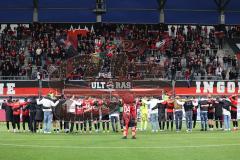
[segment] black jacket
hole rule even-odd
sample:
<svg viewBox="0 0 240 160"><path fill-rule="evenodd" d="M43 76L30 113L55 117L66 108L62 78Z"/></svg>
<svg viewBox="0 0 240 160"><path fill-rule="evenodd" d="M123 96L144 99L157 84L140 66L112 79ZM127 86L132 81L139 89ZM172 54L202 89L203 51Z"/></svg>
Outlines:
<svg viewBox="0 0 240 160"><path fill-rule="evenodd" d="M184 108L185 112L190 111L192 111L194 106L192 101L190 100L186 101L184 104Z"/></svg>

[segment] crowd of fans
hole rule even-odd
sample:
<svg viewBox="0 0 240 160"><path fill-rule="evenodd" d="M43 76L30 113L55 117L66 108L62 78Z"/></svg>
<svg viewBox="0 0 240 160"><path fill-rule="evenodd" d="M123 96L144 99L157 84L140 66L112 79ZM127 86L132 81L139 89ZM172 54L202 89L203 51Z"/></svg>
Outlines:
<svg viewBox="0 0 240 160"><path fill-rule="evenodd" d="M59 66L66 62L65 66L73 64L68 62L68 58L78 55L79 61L75 61L75 65L69 70L67 76L70 78L80 75L79 78L83 78L86 74L84 73L95 72L90 76L96 76L95 73L100 77L106 74L117 77L140 79L145 78L151 74L158 78L179 79L190 79L196 76L206 77L217 76L223 79L234 79L238 77L237 59L236 56L224 53L224 57L219 53L219 49L223 49L224 45L224 35L230 38L235 38L239 36L240 27L228 27L224 34L220 34L214 27L200 26L177 26L173 25L168 27L164 25L146 25L114 24L98 24L84 28L88 31L86 35L78 35L76 48L68 43L72 43L67 34L70 27L69 25L46 24L32 24L30 25L17 25L14 29L8 25L1 29L0 54L0 76L31 76L34 68L42 68L47 70L49 65L53 64ZM78 27L73 25L72 29Z"/></svg>

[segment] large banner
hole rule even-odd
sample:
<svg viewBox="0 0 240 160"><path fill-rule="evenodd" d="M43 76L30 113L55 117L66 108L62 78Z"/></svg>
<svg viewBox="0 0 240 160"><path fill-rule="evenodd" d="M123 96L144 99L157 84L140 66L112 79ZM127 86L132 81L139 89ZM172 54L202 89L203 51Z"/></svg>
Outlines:
<svg viewBox="0 0 240 160"><path fill-rule="evenodd" d="M167 81L155 80L157 81L149 80L134 81L124 80L93 80L89 81L77 80L72 80L65 82L65 85L63 87L63 82L57 81L42 81L42 93L45 94L50 91L61 93L63 88L68 89L84 89L90 91L88 92L95 91L101 91L99 90L107 91L110 89L118 91L119 90L127 91L130 90L145 90L146 92L149 90L155 90L159 93L160 89L169 92L169 94L184 95L190 95L201 96L210 94L213 95L225 95L240 94L240 87L239 89L240 82L236 81L191 81L193 82L185 81L177 81L174 83L171 81ZM12 95L19 96L38 95L39 85L38 81L11 81L8 80L0 82L0 96L7 96Z"/></svg>

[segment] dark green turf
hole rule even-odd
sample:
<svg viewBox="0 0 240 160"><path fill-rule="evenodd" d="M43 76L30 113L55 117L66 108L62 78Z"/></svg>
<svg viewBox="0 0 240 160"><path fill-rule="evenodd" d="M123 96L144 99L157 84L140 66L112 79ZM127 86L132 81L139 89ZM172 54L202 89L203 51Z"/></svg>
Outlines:
<svg viewBox="0 0 240 160"><path fill-rule="evenodd" d="M187 133L183 131L179 133L174 132L152 133L150 131L146 132L138 132L136 140L129 139L125 140L121 139L121 134L108 133L79 134L63 134L65 133L45 135L43 134L19 133L10 133L6 132L4 124L0 124L0 160L51 160L55 159L60 160L66 160L70 159L79 160L89 159L96 160L156 160L168 159L179 160L235 160L239 159L240 143L240 131L234 132L215 131L201 132L197 128L191 133Z"/></svg>

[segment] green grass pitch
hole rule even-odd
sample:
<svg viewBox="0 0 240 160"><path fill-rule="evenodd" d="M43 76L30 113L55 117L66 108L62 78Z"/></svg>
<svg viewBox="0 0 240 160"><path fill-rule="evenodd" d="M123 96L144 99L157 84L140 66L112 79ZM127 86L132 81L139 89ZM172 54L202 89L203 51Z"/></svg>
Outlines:
<svg viewBox="0 0 240 160"><path fill-rule="evenodd" d="M166 160L164 159L174 160L236 160L240 158L239 151L240 153L240 131L232 132L216 131L200 132L199 128L194 130L192 133L186 133L185 130L179 133L168 131L155 133L151 133L150 130L146 132L137 131L137 140L127 139L128 140L121 139L122 135L113 133L107 133L77 134L64 134L66 133L43 135L45 134L17 133L8 133L5 128L5 126L2 122L0 125L0 160L79 160L156 160Z"/></svg>

